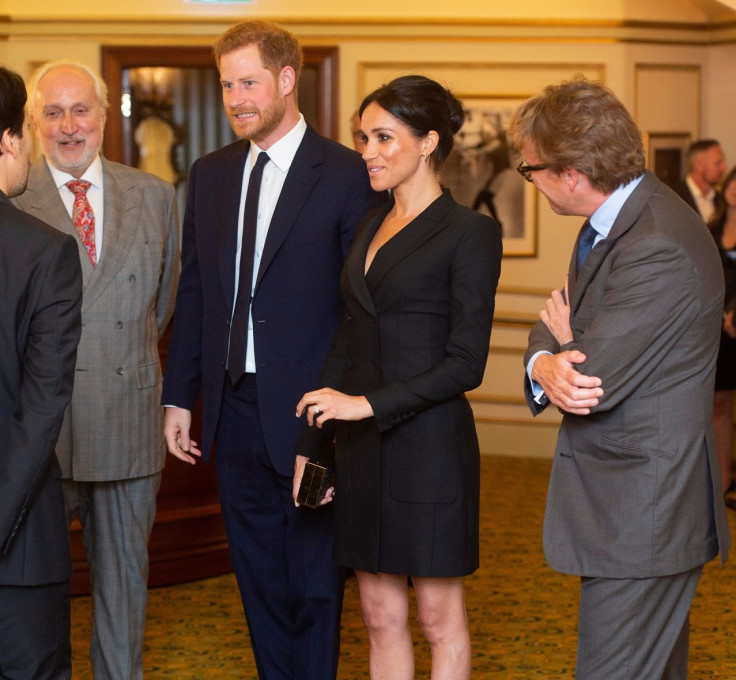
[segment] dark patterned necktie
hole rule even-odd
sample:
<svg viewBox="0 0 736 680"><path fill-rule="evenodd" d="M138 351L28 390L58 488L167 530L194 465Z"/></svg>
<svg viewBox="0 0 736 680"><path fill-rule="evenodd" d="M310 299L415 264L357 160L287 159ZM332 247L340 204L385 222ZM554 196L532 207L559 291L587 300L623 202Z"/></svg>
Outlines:
<svg viewBox="0 0 736 680"><path fill-rule="evenodd" d="M576 257L577 269L578 275L582 267L585 260L591 251L592 250L597 233L588 220L586 221L581 229L578 241Z"/></svg>
<svg viewBox="0 0 736 680"><path fill-rule="evenodd" d="M263 169L269 158L265 152L260 152L250 174L244 210L238 289L231 325L227 369L231 382L234 386L245 372L245 363L248 328L248 320L251 298L254 256L256 237L259 198Z"/></svg>

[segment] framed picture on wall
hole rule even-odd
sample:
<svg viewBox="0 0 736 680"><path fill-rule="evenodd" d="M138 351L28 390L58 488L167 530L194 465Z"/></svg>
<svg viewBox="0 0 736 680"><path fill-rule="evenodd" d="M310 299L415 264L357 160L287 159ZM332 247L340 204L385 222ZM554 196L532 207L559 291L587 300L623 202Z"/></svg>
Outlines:
<svg viewBox="0 0 736 680"><path fill-rule="evenodd" d="M644 135L644 142L646 157L646 166L660 179L666 184L671 187L677 183L687 174L687 157L688 149L691 143L691 134L687 132L669 132L665 133L649 132Z"/></svg>
<svg viewBox="0 0 736 680"><path fill-rule="evenodd" d="M469 97L462 97L465 113L465 122L455 137L454 149L442 167L442 181L451 191L455 200L479 212L493 216L501 226L505 256L536 256L537 227L536 220L536 191L516 170L516 154L507 140L507 129L514 110L525 100L515 98Z"/></svg>

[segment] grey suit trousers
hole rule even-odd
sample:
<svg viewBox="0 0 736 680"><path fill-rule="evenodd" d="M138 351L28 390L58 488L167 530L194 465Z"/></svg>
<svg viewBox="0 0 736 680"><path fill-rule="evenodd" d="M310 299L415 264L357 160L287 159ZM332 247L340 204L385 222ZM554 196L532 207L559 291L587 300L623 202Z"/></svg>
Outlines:
<svg viewBox="0 0 736 680"><path fill-rule="evenodd" d="M689 571L673 575L647 579L632 579L582 578L579 620L578 654L576 680L685 680L687 676L689 633L689 610L702 570L702 566Z"/></svg>
<svg viewBox="0 0 736 680"><path fill-rule="evenodd" d="M63 486L67 518L70 523L77 514L83 527L83 540L90 569L90 582L93 610L93 623L90 647L90 656L95 680L143 680L142 656L148 595L147 583L149 570L148 543L156 513L156 497L162 477L160 472L153 475L125 480L104 482L82 482L63 480Z"/></svg>

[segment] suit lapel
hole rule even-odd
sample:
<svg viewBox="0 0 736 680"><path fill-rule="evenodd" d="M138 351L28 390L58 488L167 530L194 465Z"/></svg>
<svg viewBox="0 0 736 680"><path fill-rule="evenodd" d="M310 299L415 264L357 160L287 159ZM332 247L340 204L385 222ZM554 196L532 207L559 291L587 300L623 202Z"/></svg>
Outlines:
<svg viewBox="0 0 736 680"><path fill-rule="evenodd" d="M213 212L210 224L213 231L214 242L218 244L219 275L223 295L229 309L234 306L235 272L235 255L237 251L237 236L244 167L249 149L249 142L239 141L225 149L223 171L212 176L217 185L211 188L211 207Z"/></svg>
<svg viewBox="0 0 736 680"><path fill-rule="evenodd" d="M366 278L372 287L377 285L384 276L402 260L426 242L446 226L445 216L456 204L448 190L444 190L442 194L419 215L379 249L372 263Z"/></svg>
<svg viewBox="0 0 736 680"><path fill-rule="evenodd" d="M347 275L351 290L362 306L374 316L376 316L376 310L366 282L365 269L365 264L368 248L376 232L395 202L391 199L383 206L376 211L374 215L365 222L363 227L357 232L346 263Z"/></svg>
<svg viewBox="0 0 736 680"><path fill-rule="evenodd" d="M36 217L62 231L75 237L77 243L86 295L86 288L95 270L87 254L61 198L45 159L42 157L33 164L29 173L28 188L22 197L24 205L28 205L28 211Z"/></svg>
<svg viewBox="0 0 736 680"><path fill-rule="evenodd" d="M117 172L102 158L104 189L104 234L101 252L97 266L93 268L85 290L83 309L88 307L100 296L115 277L125 261L138 232L138 218L143 199L140 189L132 184L123 182Z"/></svg>
<svg viewBox="0 0 736 680"><path fill-rule="evenodd" d="M256 289L281 246L293 227L296 219L321 175L319 167L324 161L324 152L322 140L313 128L308 125L301 143L290 166L270 223L256 281Z"/></svg>
<svg viewBox="0 0 736 680"><path fill-rule="evenodd" d="M571 304L571 313L576 313L587 287L620 237L626 233L633 227L652 194L657 190L661 183L651 172L647 171L640 183L625 202L615 220L607 237L594 246L576 277L575 250L570 264L568 280L569 284L568 288Z"/></svg>

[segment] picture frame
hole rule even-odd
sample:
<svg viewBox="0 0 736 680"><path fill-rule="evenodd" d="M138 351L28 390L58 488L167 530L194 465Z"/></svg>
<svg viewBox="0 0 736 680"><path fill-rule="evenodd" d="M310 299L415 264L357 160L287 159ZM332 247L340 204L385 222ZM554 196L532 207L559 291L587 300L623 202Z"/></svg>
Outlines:
<svg viewBox="0 0 736 680"><path fill-rule="evenodd" d="M693 136L688 132L649 132L644 135L644 142L646 161L646 167L668 186L672 187L680 181L686 175L688 163L687 155Z"/></svg>
<svg viewBox="0 0 736 680"><path fill-rule="evenodd" d="M455 137L454 149L443 164L441 175L442 183L449 188L457 202L485 214L493 216L502 228L504 256L537 256L537 193L533 185L529 183L516 171L517 155L508 141L506 133L513 113L525 98L461 96L465 114L465 122Z"/></svg>

